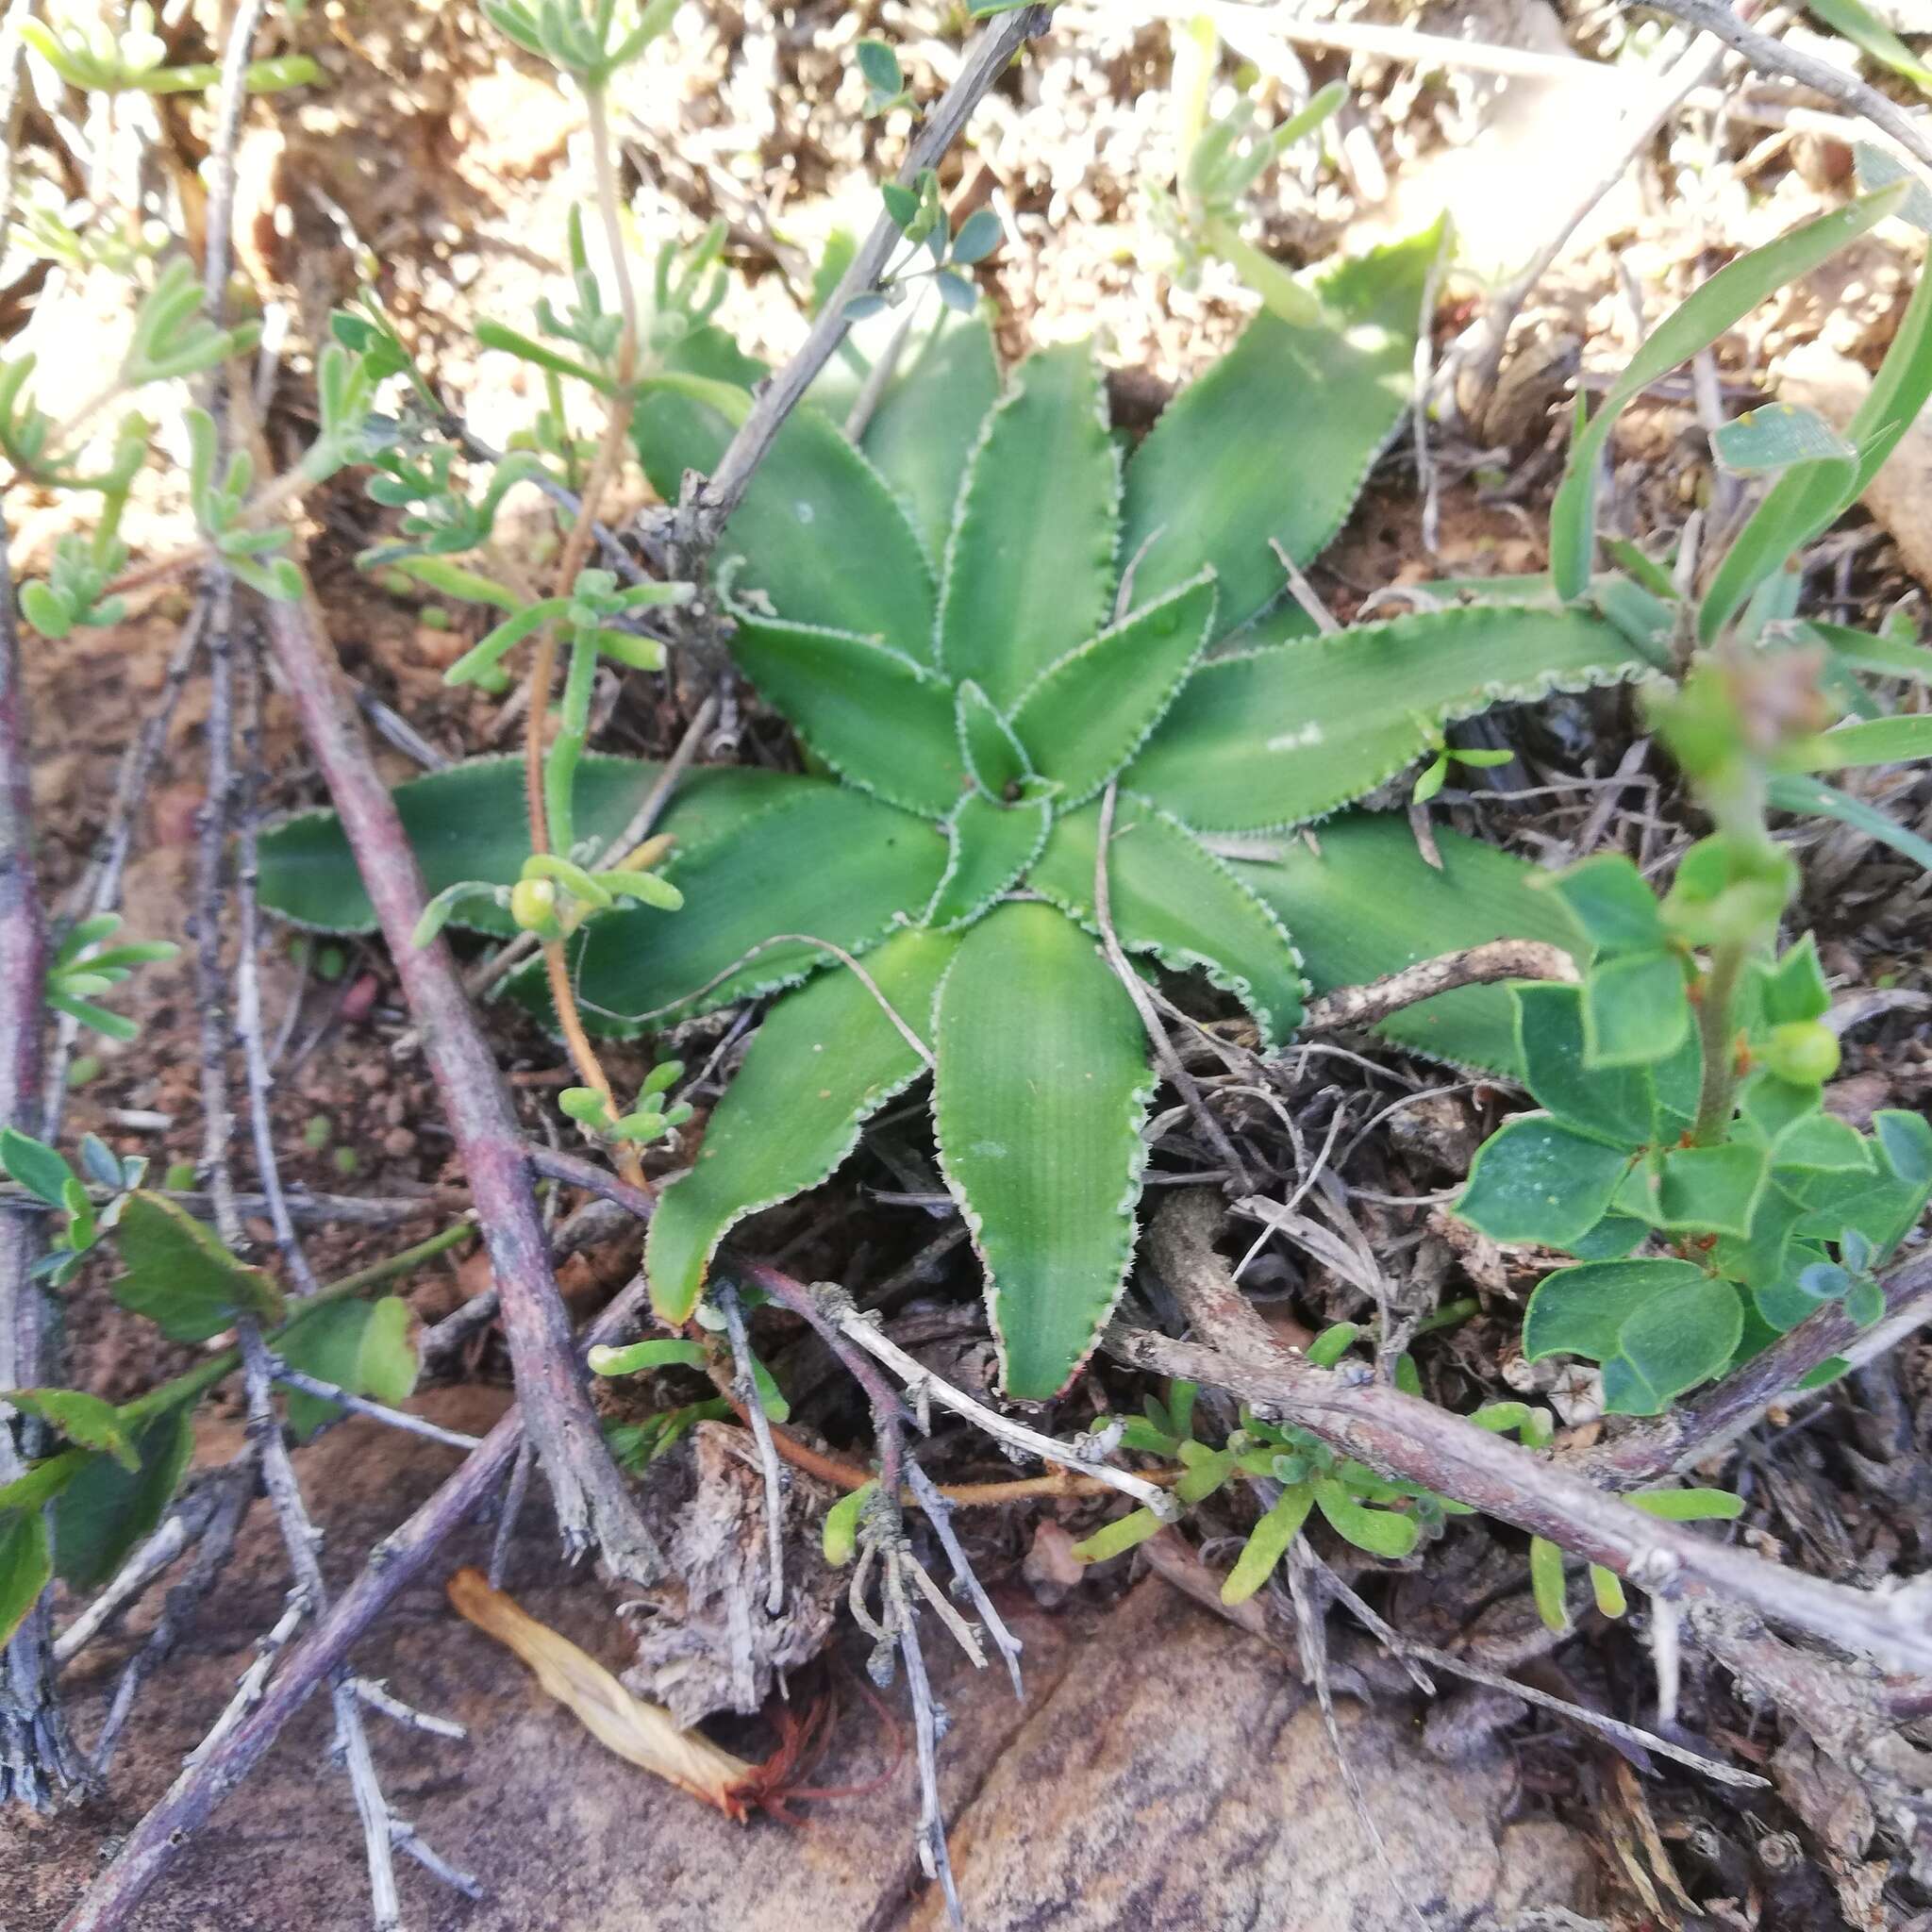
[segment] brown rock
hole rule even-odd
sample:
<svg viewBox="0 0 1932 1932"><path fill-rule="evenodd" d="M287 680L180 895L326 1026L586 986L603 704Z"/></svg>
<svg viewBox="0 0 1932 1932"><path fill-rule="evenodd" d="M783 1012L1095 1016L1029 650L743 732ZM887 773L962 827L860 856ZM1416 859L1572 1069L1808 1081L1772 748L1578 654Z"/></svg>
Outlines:
<svg viewBox="0 0 1932 1932"><path fill-rule="evenodd" d="M1079 1601L1051 1616L1013 1591L1001 1607L1026 1648L1027 1704L1017 1706L1001 1672L973 1673L928 1622L927 1654L953 1724L941 1746L941 1782L962 1893L974 1932L1141 1926L1388 1932L1412 1924L1352 1802L1313 1700L1273 1651L1148 1580L1110 1612ZM858 1796L814 1806L814 1827L738 1826L609 1756L501 1649L449 1611L441 1585L458 1564L488 1560L488 1524L459 1536L358 1652L357 1666L406 1698L471 1727L461 1745L375 1723L373 1746L391 1799L441 1854L480 1875L491 1896L474 1906L399 1860L404 1916L415 1932L938 1932L944 1909L917 1874L909 1768L891 1773L893 1745L868 1706L848 1691L819 1785L859 1787ZM1438 1932L1489 1932L1529 1906L1577 1904L1590 1860L1581 1838L1555 1824L1505 1824L1516 1791L1506 1751L1444 1767L1423 1757L1409 1710L1370 1711L1342 1701L1341 1733L1402 1889ZM328 1764L328 1710L314 1699L139 1909L141 1932L282 1925L297 1900L304 1932L363 1932L368 1898L349 1788ZM107 1796L48 1821L0 1820L8 1932L52 1932L120 1836L165 1787L224 1704L280 1605L287 1578L273 1522L258 1504L233 1567L175 1662L145 1690ZM444 1450L353 1420L297 1456L334 1583L454 1465ZM558 1564L553 1527L530 1509L506 1581L525 1607L616 1668L631 1646L605 1591ZM89 1648L69 1674L78 1728L92 1740L120 1664L149 1624L144 1606L126 1633ZM480 1432L502 1407L501 1391L437 1391L415 1405L445 1424ZM726 1740L747 1756L768 1748L761 1726ZM847 1642L844 1671L863 1669L864 1639Z"/></svg>

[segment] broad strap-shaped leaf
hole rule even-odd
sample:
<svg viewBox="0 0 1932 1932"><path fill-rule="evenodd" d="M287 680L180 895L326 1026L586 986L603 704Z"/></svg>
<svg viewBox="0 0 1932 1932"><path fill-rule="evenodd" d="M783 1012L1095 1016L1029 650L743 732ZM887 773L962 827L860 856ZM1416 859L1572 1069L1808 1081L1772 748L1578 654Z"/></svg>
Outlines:
<svg viewBox="0 0 1932 1932"><path fill-rule="evenodd" d="M650 1230L645 1257L656 1309L666 1322L683 1322L694 1307L718 1244L737 1221L823 1182L856 1146L863 1121L919 1076L926 1065L870 990L851 971L836 966L773 1005L736 1075L711 1116L691 1172L666 1189ZM900 1020L923 1041L929 1036L934 990L959 945L958 939L917 928L898 933L868 957L865 971Z"/></svg>
<svg viewBox="0 0 1932 1932"><path fill-rule="evenodd" d="M1914 83L1922 92L1932 93L1932 72L1863 0L1807 0L1807 10L1820 22L1844 37L1865 54ZM1907 25L1924 32L1924 16L1900 15Z"/></svg>
<svg viewBox="0 0 1932 1932"><path fill-rule="evenodd" d="M956 692L956 720L960 753L969 777L989 798L1008 803L1034 774L1030 759L1008 722L973 680L962 682Z"/></svg>
<svg viewBox="0 0 1932 1932"><path fill-rule="evenodd" d="M937 325L908 346L861 437L861 448L908 507L927 557L938 566L943 559L967 465L1000 393L1000 378L990 322L982 312L964 317L942 308Z"/></svg>
<svg viewBox="0 0 1932 1932"><path fill-rule="evenodd" d="M1042 1401L1064 1388L1088 1357L1121 1291L1135 1239L1134 1213L1145 1152L1141 1131L1153 1089L1145 1034L1134 1005L1089 937L1051 906L1015 902L997 908L967 933L940 990L935 1017L935 1119L941 1167L970 1225L987 1276L989 1307L1008 1395Z"/></svg>
<svg viewBox="0 0 1932 1932"><path fill-rule="evenodd" d="M737 627L732 655L763 696L788 718L812 751L848 781L900 808L940 819L952 811L966 785L952 691L939 675L903 652L855 635L769 618L733 606Z"/></svg>
<svg viewBox="0 0 1932 1932"><path fill-rule="evenodd" d="M1135 793L1119 795L1108 850L1109 915L1116 936L1128 953L1150 953L1174 971L1203 970L1213 983L1233 993L1255 1019L1267 1053L1286 1043L1301 1022L1306 985L1296 951L1279 919L1228 864L1209 853L1183 824ZM1095 931L1094 894L1100 808L1095 803L1058 820L1029 877L1033 888Z"/></svg>
<svg viewBox="0 0 1932 1932"><path fill-rule="evenodd" d="M1103 392L1089 345L1081 344L1041 350L1022 364L1008 393L990 416L966 475L947 548L938 636L939 663L951 679L975 679L997 707L1008 711L1041 673L1104 627L1112 610L1120 467L1104 416Z"/></svg>
<svg viewBox="0 0 1932 1932"><path fill-rule="evenodd" d="M1773 485L1721 560L1698 610L1699 637L1708 642L1748 600L1755 589L1796 552L1824 531L1863 491L1932 396L1932 277L1920 275L1891 344L1866 395L1846 428L1846 440L1856 454L1851 464L1830 458L1805 463L1787 472Z"/></svg>
<svg viewBox="0 0 1932 1932"><path fill-rule="evenodd" d="M1276 858L1236 861L1234 871L1274 909L1295 942L1306 976L1318 992L1365 983L1440 955L1502 938L1538 939L1576 952L1577 934L1558 901L1535 883L1548 874L1487 844L1443 830L1436 834L1441 868L1427 864L1403 815L1351 813L1323 824L1311 845L1304 836L1281 841ZM1396 1014L1374 1029L1381 1035L1452 1063L1515 1074L1523 1070L1508 991L1492 986L1457 989Z"/></svg>
<svg viewBox="0 0 1932 1932"><path fill-rule="evenodd" d="M1061 785L1064 805L1071 807L1096 793L1135 754L1176 697L1206 641L1217 600L1214 581L1204 574L1074 649L1045 670L1023 694L1012 711L1013 728L1038 772Z"/></svg>
<svg viewBox="0 0 1932 1932"><path fill-rule="evenodd" d="M619 908L590 922L570 946L575 987L587 1025L610 1034L640 1031L645 1017L667 1024L795 982L831 962L824 947L792 941L765 944L781 934L828 941L857 955L877 943L901 920L915 919L929 901L946 862L947 841L935 825L846 787L813 779L757 818L744 819L714 840L677 855L669 871L687 897L675 918L644 908ZM548 1012L541 963L534 963L510 981L512 992L541 1012Z"/></svg>
<svg viewBox="0 0 1932 1932"><path fill-rule="evenodd" d="M924 915L924 924L943 929L972 921L1015 883L1040 853L1047 839L1052 808L1046 798L1003 806L976 789L963 796L947 824L951 847L946 871Z"/></svg>
<svg viewBox="0 0 1932 1932"><path fill-rule="evenodd" d="M1774 776L1768 785L1768 802L1780 810L1832 817L1887 844L1925 870L1932 870L1932 842L1903 825L1868 801L1830 786L1809 774L1785 774Z"/></svg>
<svg viewBox="0 0 1932 1932"><path fill-rule="evenodd" d="M1122 566L1134 568L1133 602L1161 594L1211 564L1222 587L1216 638L1234 632L1276 600L1286 580L1271 544L1278 541L1299 565L1311 562L1341 526L1377 454L1393 432L1410 398L1415 345L1423 295L1443 240L1441 225L1412 239L1353 259L1316 285L1330 319L1313 326L1290 324L1265 310L1251 323L1232 351L1171 404L1127 466L1123 501Z"/></svg>
<svg viewBox="0 0 1932 1932"><path fill-rule="evenodd" d="M932 570L907 509L882 477L834 424L807 404L790 414L720 539L718 561L745 558L739 588L765 591L780 615L793 622L872 636L924 662L929 660L937 593ZM632 434L650 481L667 502L676 503L687 470L709 474L731 439L731 425L713 408L684 395L658 392L641 401Z"/></svg>
<svg viewBox="0 0 1932 1932"><path fill-rule="evenodd" d="M1579 430L1551 511L1550 546L1552 580L1564 600L1579 598L1587 588L1594 558L1598 459L1623 410L1651 383L1712 343L1779 289L1804 275L1901 208L1907 191L1904 183L1834 209L1727 263L1654 328L1587 425Z"/></svg>
<svg viewBox="0 0 1932 1932"><path fill-rule="evenodd" d="M1932 757L1932 715L1913 713L1854 721L1806 740L1790 754L1793 763L1811 773L1907 761Z"/></svg>
<svg viewBox="0 0 1932 1932"><path fill-rule="evenodd" d="M485 757L404 783L392 794L429 894L462 882L478 881L508 888L516 882L529 849L525 802L525 766L520 756ZM260 840L260 898L271 911L297 925L336 934L375 932L376 919L339 821L331 810L298 813L271 827ZM681 847L704 842L727 827L822 781L746 767L708 767L688 772L654 829L675 835ZM578 763L575 798L577 833L603 845L624 832L662 775L658 762L591 754ZM451 923L503 937L514 931L508 913L475 896L461 901Z"/></svg>
<svg viewBox="0 0 1932 1932"><path fill-rule="evenodd" d="M1202 831L1255 831L1318 819L1386 782L1429 746L1433 731L1494 706L1642 676L1655 669L1621 631L1591 614L1545 608L1469 607L1411 615L1254 653L1213 659L1197 668L1124 779Z"/></svg>

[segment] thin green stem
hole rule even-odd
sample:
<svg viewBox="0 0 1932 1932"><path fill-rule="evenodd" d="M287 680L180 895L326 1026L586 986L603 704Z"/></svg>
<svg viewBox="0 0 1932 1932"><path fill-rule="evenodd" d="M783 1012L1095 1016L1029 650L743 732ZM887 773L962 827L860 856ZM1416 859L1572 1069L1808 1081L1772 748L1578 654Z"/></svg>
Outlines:
<svg viewBox="0 0 1932 1932"><path fill-rule="evenodd" d="M1703 1061L1699 1104L1690 1133L1693 1145L1710 1146L1726 1139L1733 1115L1738 1083L1738 1068L1735 1043L1737 994L1743 969L1753 948L1744 941L1727 941L1716 946L1700 985L1697 1016Z"/></svg>

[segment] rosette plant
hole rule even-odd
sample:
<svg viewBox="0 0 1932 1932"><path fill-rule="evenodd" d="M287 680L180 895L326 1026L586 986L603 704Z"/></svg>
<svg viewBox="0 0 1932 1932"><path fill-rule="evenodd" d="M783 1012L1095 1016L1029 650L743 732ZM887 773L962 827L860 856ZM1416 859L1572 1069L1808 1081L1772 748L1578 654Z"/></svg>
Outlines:
<svg viewBox="0 0 1932 1932"><path fill-rule="evenodd" d="M939 1163L974 1233L1008 1393L1046 1399L1076 1374L1116 1301L1131 1257L1154 1074L1139 975L1199 974L1242 1005L1269 1051L1294 1035L1307 986L1360 978L1499 934L1574 938L1518 861L1444 834L1440 870L1424 861L1403 814L1329 817L1442 746L1444 727L1498 703L1646 675L1654 647L1586 608L1441 608L1322 636L1286 593L1284 558L1310 562L1335 535L1408 400L1416 325L1440 237L1433 233L1345 264L1314 284L1315 320L1262 314L1124 460L1087 346L1041 348L1002 386L985 322L948 318L911 346L855 440L841 429L861 374L836 369L787 424L720 542L715 589L734 623L737 667L795 730L808 770L694 773L660 824L679 841L666 872L685 899L675 921L621 907L591 916L570 939L572 981L587 1025L629 1034L758 996L778 995L650 1231L646 1261L659 1315L688 1319L733 1224L823 1181L852 1153L867 1117L929 1073ZM763 370L709 327L690 336L637 412L638 446L660 493L715 463ZM429 883L513 879L522 853L515 766L488 760L401 788ZM263 849L263 892L289 917L342 929L367 917L338 830L319 815L281 826ZM1402 1016L1391 1030L1449 1059L1507 1068L1516 1056L1504 995L1467 989ZM575 825L591 854L626 821L657 768L592 756L579 769ZM547 995L534 969L511 988L541 1010ZM1318 842L1268 838L1319 819Z"/></svg>

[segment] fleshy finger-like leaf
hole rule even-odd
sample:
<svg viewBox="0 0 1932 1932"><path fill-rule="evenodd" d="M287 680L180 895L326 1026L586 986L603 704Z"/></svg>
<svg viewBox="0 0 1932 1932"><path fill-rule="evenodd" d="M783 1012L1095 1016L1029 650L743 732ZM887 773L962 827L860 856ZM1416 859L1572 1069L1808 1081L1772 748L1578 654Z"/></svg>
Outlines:
<svg viewBox="0 0 1932 1932"><path fill-rule="evenodd" d="M935 1113L940 1157L986 1270L989 1305L1008 1393L1019 1399L1044 1400L1063 1389L1088 1356L1121 1291L1135 1238L1134 1210L1145 1152L1141 1130L1153 1088L1145 1035L1134 1005L1089 938L1055 908L1034 902L1001 906L968 932L941 987L935 1012Z"/></svg>
<svg viewBox="0 0 1932 1932"><path fill-rule="evenodd" d="M1575 951L1578 936L1559 903L1535 883L1549 875L1495 848L1444 830L1436 834L1441 869L1424 860L1405 816L1354 812L1324 823L1312 845L1300 837L1287 841L1274 858L1236 861L1234 870L1277 914L1295 944L1307 977L1318 992L1367 982L1443 954L1505 937L1535 939ZM1376 1033L1453 1063L1513 1074L1522 1072L1510 997L1501 986L1463 987L1406 1009L1375 1027Z"/></svg>
<svg viewBox="0 0 1932 1932"><path fill-rule="evenodd" d="M510 887L518 880L530 849L525 809L525 766L520 757L481 758L403 784L392 795L430 895L462 884ZM308 929L339 933L373 933L376 919L339 820L330 810L299 813L269 828L260 843L261 903L277 915ZM825 790L824 781L745 767L709 767L688 772L656 826L688 849L795 794ZM657 762L592 754L583 757L576 773L575 813L577 834L603 846L622 832L655 789L664 769ZM453 924L504 937L515 930L508 914L483 894L466 898L453 913Z"/></svg>
<svg viewBox="0 0 1932 1932"><path fill-rule="evenodd" d="M1281 595L1285 576L1270 544L1278 541L1299 565L1312 560L1340 528L1374 460L1396 427L1412 391L1414 348L1424 291L1443 242L1440 225L1417 237L1348 261L1315 287L1328 313L1321 323L1297 325L1265 311L1250 324L1234 349L1170 405L1126 468L1123 503L1122 561L1134 570L1134 602L1162 594L1210 564L1221 586L1216 639L1237 630Z"/></svg>
<svg viewBox="0 0 1932 1932"><path fill-rule="evenodd" d="M1770 243L1740 257L1716 273L1652 331L1575 441L1551 511L1550 546L1552 578L1558 594L1567 601L1581 596L1588 586L1595 545L1598 459L1620 415L1645 387L1716 341L1780 288L1805 275L1900 208L1907 190L1902 183L1806 223Z"/></svg>
<svg viewBox="0 0 1932 1932"><path fill-rule="evenodd" d="M1413 615L1205 663L1193 673L1124 779L1201 831L1257 831L1319 818L1384 783L1427 748L1441 726L1505 703L1643 676L1655 669L1623 632L1591 614L1523 607L1473 607Z"/></svg>
<svg viewBox="0 0 1932 1932"><path fill-rule="evenodd" d="M823 781L809 781L781 803L676 856L666 871L687 898L676 917L623 907L591 920L572 942L570 957L579 1005L591 1029L621 1034L639 1030L643 1019L681 1019L796 982L829 963L833 956L808 939L861 954L927 905L945 866L947 844L935 825L853 790ZM541 1011L547 1011L547 990L540 962L510 980L511 991ZM802 936L769 945L779 935Z"/></svg>
<svg viewBox="0 0 1932 1932"><path fill-rule="evenodd" d="M976 681L995 706L1008 710L1042 672L1106 626L1113 599L1119 464L1104 418L1102 391L1090 347L1081 343L1039 351L1020 367L1006 396L991 412L965 476L948 544L939 623L938 660L951 679Z"/></svg>
<svg viewBox="0 0 1932 1932"><path fill-rule="evenodd" d="M1174 819L1137 795L1123 793L1118 801L1108 852L1109 914L1117 938L1128 952L1150 953L1173 971L1199 970L1243 1003L1260 1028L1265 1052L1285 1044L1301 1022L1306 983L1289 933L1264 901ZM1045 850L1029 874L1032 887L1083 924L1097 931L1093 903L1100 808L1097 803L1056 821Z"/></svg>
<svg viewBox="0 0 1932 1932"><path fill-rule="evenodd" d="M719 1242L739 1220L819 1184L841 1164L857 1143L863 1121L917 1078L926 1064L880 1004L880 995L918 1039L926 1037L938 980L958 951L958 940L928 930L908 930L871 953L865 968L877 994L850 971L836 967L774 1004L709 1122L692 1171L666 1189L651 1227L645 1255L655 1307L664 1321L682 1322L694 1307Z"/></svg>
<svg viewBox="0 0 1932 1932"><path fill-rule="evenodd" d="M1096 792L1131 758L1173 702L1206 641L1217 600L1214 582L1204 574L1067 653L1036 678L1012 709L1012 726L1037 771L1061 786L1066 805L1076 805Z"/></svg>
<svg viewBox="0 0 1932 1932"><path fill-rule="evenodd" d="M903 808L939 819L954 809L966 784L951 688L934 673L901 652L858 636L771 619L737 608L733 656L764 697L790 719L808 747L847 780Z"/></svg>

